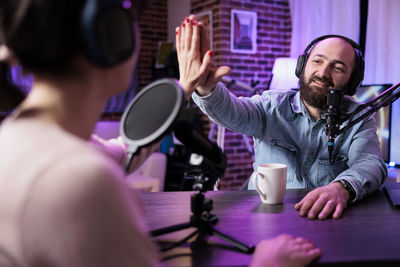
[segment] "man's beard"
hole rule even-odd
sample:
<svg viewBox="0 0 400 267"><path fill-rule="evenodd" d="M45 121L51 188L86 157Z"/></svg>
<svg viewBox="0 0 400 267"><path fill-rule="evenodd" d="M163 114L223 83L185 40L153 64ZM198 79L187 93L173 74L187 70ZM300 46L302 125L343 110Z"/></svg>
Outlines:
<svg viewBox="0 0 400 267"><path fill-rule="evenodd" d="M309 105L316 108L321 109L322 109L326 106L327 100L328 91L330 87L333 87L333 83L332 81L325 78L321 78L316 76L312 76L309 80L308 84L307 85L304 79L304 75L301 78L300 76L300 95L301 99ZM311 88L310 86L312 79L317 80L324 82L325 86L326 87L320 88Z"/></svg>

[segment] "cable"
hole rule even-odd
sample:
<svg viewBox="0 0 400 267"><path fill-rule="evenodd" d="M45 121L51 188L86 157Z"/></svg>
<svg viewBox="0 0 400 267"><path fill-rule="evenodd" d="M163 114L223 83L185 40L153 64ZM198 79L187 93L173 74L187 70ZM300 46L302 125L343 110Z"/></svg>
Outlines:
<svg viewBox="0 0 400 267"><path fill-rule="evenodd" d="M181 240L167 247L163 248L161 248L161 251L164 252L170 250L183 244L191 238L197 234L198 234L199 230L195 230L195 231L191 233L187 236Z"/></svg>
<svg viewBox="0 0 400 267"><path fill-rule="evenodd" d="M191 257L193 256L192 253L179 253L181 254L177 254L171 255L161 258L161 261L164 261L162 262L170 260L174 258L181 257L186 257L184 256Z"/></svg>

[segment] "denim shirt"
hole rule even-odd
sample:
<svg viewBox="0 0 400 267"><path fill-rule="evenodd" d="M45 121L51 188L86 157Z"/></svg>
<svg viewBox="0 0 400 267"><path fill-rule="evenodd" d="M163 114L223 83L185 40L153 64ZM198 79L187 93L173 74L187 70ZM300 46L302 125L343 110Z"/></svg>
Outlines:
<svg viewBox="0 0 400 267"><path fill-rule="evenodd" d="M345 132L341 146L334 163L330 163L327 145L327 137L324 131L325 123L320 119L314 122L300 98L300 93L292 90L280 91L274 90L265 92L261 95L256 95L250 98L237 97L230 93L223 83L219 83L211 94L201 97L194 93L192 99L208 117L220 125L230 130L252 136L254 140L255 161L253 165L254 172L260 163L282 163L287 165L287 189L294 189L306 188L310 189L326 185L332 182L343 179L347 180L356 191L356 197L353 201L361 199L375 191L383 182L387 175L387 167L382 157L376 132L375 118L371 117L360 121ZM342 109L342 113L350 113L360 104L345 96ZM337 147L342 133L334 140ZM254 188L250 178L249 190ZM357 114L354 119L362 115L365 111ZM341 127L345 126L348 122L344 122Z"/></svg>

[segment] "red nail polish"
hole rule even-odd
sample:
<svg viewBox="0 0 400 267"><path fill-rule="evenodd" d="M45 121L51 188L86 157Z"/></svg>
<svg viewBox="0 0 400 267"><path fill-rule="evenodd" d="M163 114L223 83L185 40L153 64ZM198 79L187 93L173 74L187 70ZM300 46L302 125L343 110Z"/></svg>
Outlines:
<svg viewBox="0 0 400 267"><path fill-rule="evenodd" d="M214 52L213 51L209 51L208 53L210 57L211 55L211 58L214 54Z"/></svg>
<svg viewBox="0 0 400 267"><path fill-rule="evenodd" d="M196 20L192 21L192 25L194 26L198 23L195 21Z"/></svg>
<svg viewBox="0 0 400 267"><path fill-rule="evenodd" d="M189 22L189 18L187 16L185 19L187 23Z"/></svg>
<svg viewBox="0 0 400 267"><path fill-rule="evenodd" d="M185 27L185 23L183 21L182 23L182 27Z"/></svg>
<svg viewBox="0 0 400 267"><path fill-rule="evenodd" d="M179 33L178 29L177 31L176 29L176 35L180 34Z"/></svg>

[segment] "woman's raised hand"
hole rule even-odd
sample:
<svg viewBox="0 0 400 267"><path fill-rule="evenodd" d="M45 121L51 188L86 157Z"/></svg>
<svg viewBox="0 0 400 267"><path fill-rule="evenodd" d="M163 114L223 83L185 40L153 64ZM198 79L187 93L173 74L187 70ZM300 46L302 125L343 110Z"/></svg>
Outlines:
<svg viewBox="0 0 400 267"><path fill-rule="evenodd" d="M178 57L180 76L180 82L183 87L188 100L196 89L200 95L205 95L210 93L218 82L222 79L222 76L229 74L230 68L226 66L216 67L213 57L214 57L214 52L210 48L210 44L207 30L202 22L197 22L195 16L191 15L190 17L185 18L185 21L181 23L181 26L176 28L176 48Z"/></svg>

